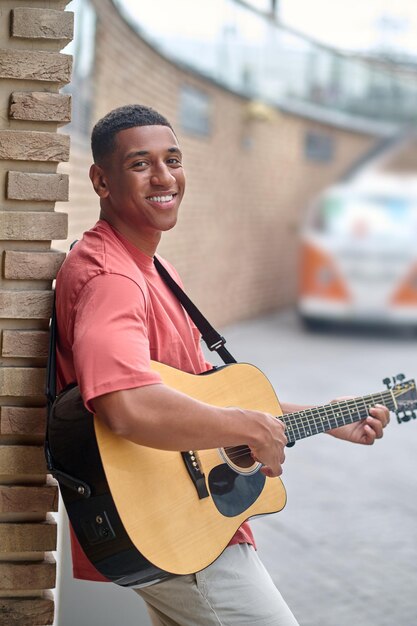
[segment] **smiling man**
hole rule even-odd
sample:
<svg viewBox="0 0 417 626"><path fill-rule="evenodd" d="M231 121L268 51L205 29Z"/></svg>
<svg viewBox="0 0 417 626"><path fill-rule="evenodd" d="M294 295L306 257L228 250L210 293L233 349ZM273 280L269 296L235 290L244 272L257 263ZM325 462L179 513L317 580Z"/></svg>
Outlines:
<svg viewBox="0 0 417 626"><path fill-rule="evenodd" d="M111 225L120 233L149 256L153 256L161 236L161 232L171 229L176 223L180 204L185 190L185 177L182 165L182 156L175 135L169 126L159 125L150 125L125 129L118 132L114 153L103 153L103 147L95 148L95 163L91 166L90 175L94 188L101 201L101 218Z"/></svg>
<svg viewBox="0 0 417 626"><path fill-rule="evenodd" d="M155 269L154 260L161 235L175 226L185 187L185 176L178 141L168 121L152 109L139 105L130 105L112 111L97 123L92 132L93 163L89 176L100 201L100 219L69 254L57 277L56 292L58 329L57 360L58 388L63 388L73 381L78 382L85 406L117 434L138 444L164 450L198 450L242 445L249 446L254 457L263 464L262 471L267 476L281 475L286 439L283 423L270 414L235 407L221 408L200 402L165 385L150 365L152 359L193 374L200 374L212 368L200 349L200 333ZM295 626L297 622L257 556L250 527L245 521L221 556L209 567L193 575L175 577L138 591L146 601L154 625L200 626L219 625ZM389 417L387 409L378 405L365 420L333 431L333 435L357 443L371 444L380 437ZM99 581L106 580L87 559L74 534L72 534L74 577ZM167 261L158 257L174 278L180 280L175 270ZM283 403L284 413L302 408Z"/></svg>

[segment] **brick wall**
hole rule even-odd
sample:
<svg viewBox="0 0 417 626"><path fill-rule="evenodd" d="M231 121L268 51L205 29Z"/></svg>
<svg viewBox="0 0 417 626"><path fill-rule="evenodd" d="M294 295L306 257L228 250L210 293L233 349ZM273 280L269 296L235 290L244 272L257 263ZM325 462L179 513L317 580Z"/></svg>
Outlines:
<svg viewBox="0 0 417 626"><path fill-rule="evenodd" d="M294 301L296 287L297 231L301 214L312 195L337 178L347 166L372 145L374 138L261 107L254 107L252 103L168 61L148 45L121 17L110 0L93 0L97 10L96 50L93 77L92 122L116 106L136 102L152 106L168 117L176 129L185 157L187 188L179 222L174 231L164 235L160 249L179 269L190 294L214 324L224 324L286 305ZM83 230L94 224L98 214L98 200L91 188L87 173L91 160L87 137L79 137L74 143L68 170L71 180L69 214L70 239L79 238ZM179 118L180 88L184 85L196 87L211 99L211 133L206 138L188 134L181 129ZM307 130L318 130L332 137L335 143L335 157L330 163L316 163L306 160L303 151L304 136Z"/></svg>
<svg viewBox="0 0 417 626"><path fill-rule="evenodd" d="M51 250L51 240L67 238L67 215L54 212L55 201L68 199L68 176L57 172L58 162L69 160L69 136L57 133L57 127L70 120L70 96L59 93L59 88L71 79L71 57L58 52L72 38L73 14L64 11L67 0L24 2L2 0L0 8L0 366L0 623L9 626L53 624L54 604L50 590L55 586L55 564L52 553L56 548L56 524L50 513L57 511L57 486L47 478L43 452L45 421L44 385L49 323L52 299L51 283L64 257L62 252Z"/></svg>

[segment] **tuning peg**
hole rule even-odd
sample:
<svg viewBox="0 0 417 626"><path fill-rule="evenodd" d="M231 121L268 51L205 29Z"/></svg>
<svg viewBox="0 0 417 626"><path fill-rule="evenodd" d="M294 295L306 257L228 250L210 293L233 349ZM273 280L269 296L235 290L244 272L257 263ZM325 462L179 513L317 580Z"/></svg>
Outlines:
<svg viewBox="0 0 417 626"><path fill-rule="evenodd" d="M397 420L399 424L408 422L412 419L416 419L417 417L417 412L416 410L410 411L412 410L407 410L403 411L396 411Z"/></svg>
<svg viewBox="0 0 417 626"><path fill-rule="evenodd" d="M407 422L411 419L410 418L404 411L397 411L395 412L397 419L397 421L399 424Z"/></svg>
<svg viewBox="0 0 417 626"><path fill-rule="evenodd" d="M403 374L399 374L395 377L398 382L402 382L405 378L405 375Z"/></svg>
<svg viewBox="0 0 417 626"><path fill-rule="evenodd" d="M391 389L391 379L387 377L388 378L383 379L383 381L382 381L384 385L386 385L388 389Z"/></svg>

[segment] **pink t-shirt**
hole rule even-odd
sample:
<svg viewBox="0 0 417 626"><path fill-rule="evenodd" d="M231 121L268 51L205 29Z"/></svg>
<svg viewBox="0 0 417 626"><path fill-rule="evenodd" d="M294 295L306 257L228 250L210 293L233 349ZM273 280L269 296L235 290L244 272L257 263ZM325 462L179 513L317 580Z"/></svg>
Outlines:
<svg viewBox="0 0 417 626"><path fill-rule="evenodd" d="M151 258L139 250L105 221L101 220L87 232L68 255L58 275L56 285L56 302L58 326L57 363L57 375L58 391L75 380L79 385L84 402L90 411L94 411L94 398L107 393L161 382L160 376L149 368L151 359L196 375L213 367L205 359L200 346L200 333L158 273ZM72 553L74 576L82 579L107 581L87 559L71 528ZM230 543L255 543L249 526L246 522L237 532ZM160 259L174 278L180 283L178 275L173 267L164 260Z"/></svg>

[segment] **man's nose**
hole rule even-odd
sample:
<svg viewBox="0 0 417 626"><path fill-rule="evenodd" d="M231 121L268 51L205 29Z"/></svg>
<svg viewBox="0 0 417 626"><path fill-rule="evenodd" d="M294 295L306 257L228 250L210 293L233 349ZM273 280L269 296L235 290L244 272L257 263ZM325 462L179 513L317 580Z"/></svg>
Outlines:
<svg viewBox="0 0 417 626"><path fill-rule="evenodd" d="M151 177L151 184L163 186L164 185L169 185L176 181L175 177L166 163L162 163L155 166L155 167Z"/></svg>

